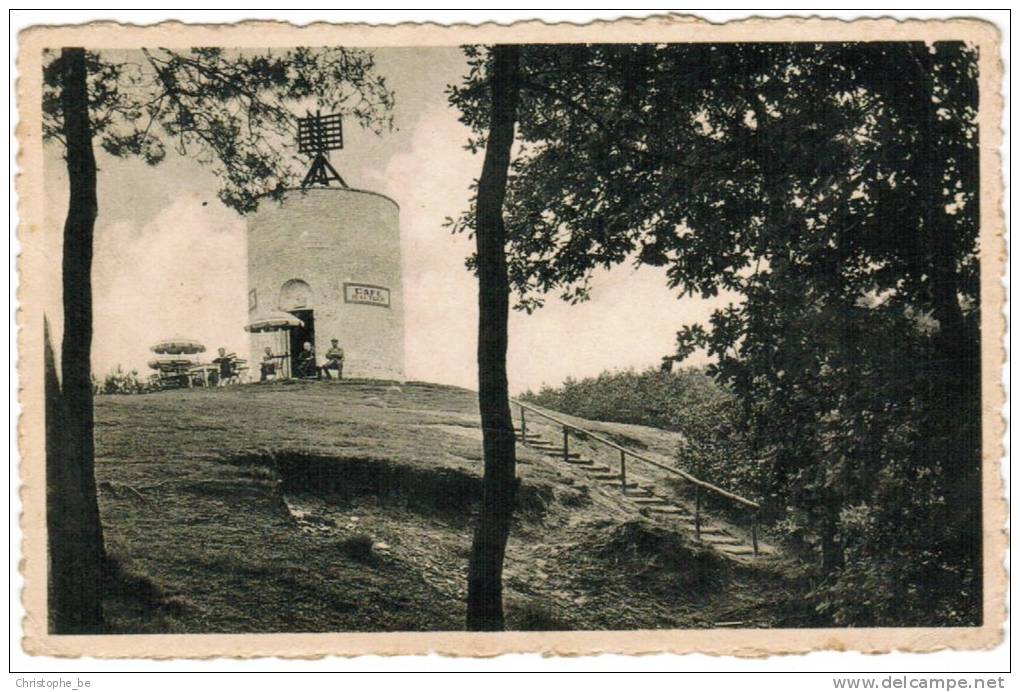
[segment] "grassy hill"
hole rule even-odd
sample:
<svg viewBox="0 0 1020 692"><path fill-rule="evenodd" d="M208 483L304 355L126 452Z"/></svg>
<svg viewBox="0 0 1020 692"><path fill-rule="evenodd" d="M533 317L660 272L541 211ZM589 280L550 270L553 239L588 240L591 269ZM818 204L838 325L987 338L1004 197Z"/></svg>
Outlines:
<svg viewBox="0 0 1020 692"><path fill-rule="evenodd" d="M96 408L97 475L107 548L119 571L109 585L107 608L113 629L124 632L270 632L462 630L468 554L481 474L481 450L475 394L458 388L418 383L397 386L371 382L296 382L97 398ZM741 561L695 545L690 536L667 522L646 518L609 489L591 482L569 465L520 446L520 505L508 548L505 583L509 627L519 629L703 628L734 622L749 627L814 625L798 572L778 558ZM649 454L670 455L676 434L634 425L585 423Z"/></svg>

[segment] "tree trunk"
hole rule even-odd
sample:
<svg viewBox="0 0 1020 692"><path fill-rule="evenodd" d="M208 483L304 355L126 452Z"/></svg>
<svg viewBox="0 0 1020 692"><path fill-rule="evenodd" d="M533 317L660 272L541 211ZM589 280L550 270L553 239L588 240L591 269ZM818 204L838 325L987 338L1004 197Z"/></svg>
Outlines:
<svg viewBox="0 0 1020 692"><path fill-rule="evenodd" d="M829 500L823 510L823 516L821 538L822 570L825 575L832 575L844 566L844 556L842 543L836 539L839 532L839 513L842 500L836 492L831 492Z"/></svg>
<svg viewBox="0 0 1020 692"><path fill-rule="evenodd" d="M48 518L52 627L54 632L64 634L98 632L103 626L101 609L104 551L94 472L93 407L90 360L92 333L91 271L94 227L97 213L96 170L88 108L86 55L83 48L63 48L61 58L63 127L70 192L68 213L64 228L63 259L63 292L64 326L61 356L60 406L56 412L61 423L59 439L48 440Z"/></svg>
<svg viewBox="0 0 1020 692"><path fill-rule="evenodd" d="M509 295L505 250L506 237L502 210L505 197L518 98L519 46L496 46L493 51L490 124L482 172L479 180L476 213L477 272L479 283L479 323L478 338L479 402L483 434L484 468L481 508L473 540L469 568L466 627L470 630L501 630L504 626L502 598L502 570L516 492L515 461L515 437L510 409L506 365Z"/></svg>

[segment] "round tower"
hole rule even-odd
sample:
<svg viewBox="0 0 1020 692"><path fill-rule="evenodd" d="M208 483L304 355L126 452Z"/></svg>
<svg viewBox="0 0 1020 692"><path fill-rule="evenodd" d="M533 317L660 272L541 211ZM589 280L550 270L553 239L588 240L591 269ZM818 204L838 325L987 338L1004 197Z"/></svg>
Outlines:
<svg viewBox="0 0 1020 692"><path fill-rule="evenodd" d="M250 320L269 313L291 313L304 324L284 331L251 334L252 355L257 361L268 345L276 355L297 353L307 341L314 346L320 366L333 338L345 351L344 377L404 380L404 340L398 205L385 195L342 187L312 187L288 191L282 201L265 200L247 217L248 237L248 307Z"/></svg>

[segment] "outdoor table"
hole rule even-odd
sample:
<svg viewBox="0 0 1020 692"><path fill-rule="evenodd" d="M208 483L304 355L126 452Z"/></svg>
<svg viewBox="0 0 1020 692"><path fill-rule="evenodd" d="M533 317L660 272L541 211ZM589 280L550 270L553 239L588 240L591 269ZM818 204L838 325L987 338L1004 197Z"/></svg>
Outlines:
<svg viewBox="0 0 1020 692"><path fill-rule="evenodd" d="M209 374L218 370L217 365L211 364L202 364L189 368L189 387L192 387L192 376L201 375L203 386L208 387L209 383Z"/></svg>

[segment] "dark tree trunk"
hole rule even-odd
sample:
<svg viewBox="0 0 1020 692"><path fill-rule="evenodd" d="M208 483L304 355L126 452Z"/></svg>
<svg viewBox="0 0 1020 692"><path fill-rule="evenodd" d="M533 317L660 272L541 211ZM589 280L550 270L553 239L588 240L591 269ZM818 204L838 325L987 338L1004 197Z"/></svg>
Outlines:
<svg viewBox="0 0 1020 692"><path fill-rule="evenodd" d="M839 533L839 512L843 499L839 496L833 492L823 511L824 515L822 524L821 541L822 563L822 571L827 575L831 575L844 566L844 556L841 542L836 539Z"/></svg>
<svg viewBox="0 0 1020 692"><path fill-rule="evenodd" d="M506 368L509 292L505 252L506 237L502 210L505 197L518 98L519 47L497 45L493 50L491 84L491 117L484 161L478 188L476 215L477 272L479 283L479 329L478 336L479 402L483 434L484 470L481 507L472 545L469 569L466 627L470 630L501 630L504 626L502 595L502 569L516 492L515 461L515 437L511 415Z"/></svg>
<svg viewBox="0 0 1020 692"><path fill-rule="evenodd" d="M60 423L60 437L47 441L48 527L52 629L57 633L88 633L102 630L101 610L104 550L94 471L93 407L90 360L92 333L92 308L91 275L94 225L97 213L96 190L96 170L88 108L86 55L83 48L64 48L61 55L63 130L70 187L69 209L64 228L63 259L63 292L64 326L61 356L60 404L55 412Z"/></svg>

